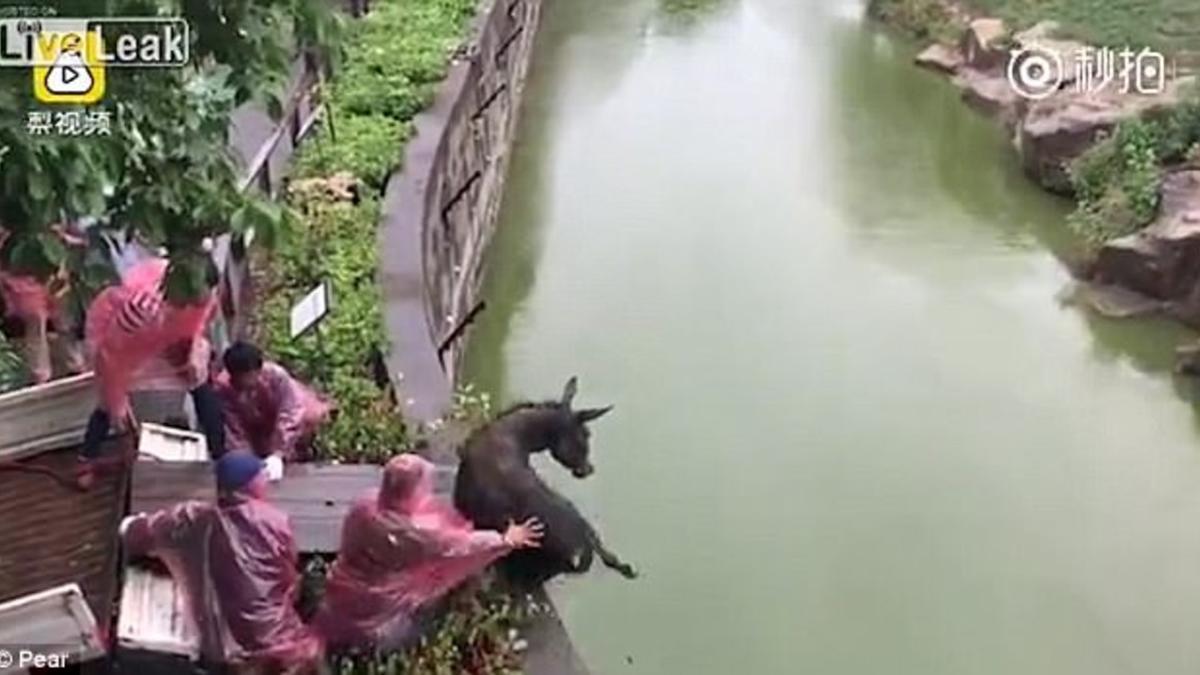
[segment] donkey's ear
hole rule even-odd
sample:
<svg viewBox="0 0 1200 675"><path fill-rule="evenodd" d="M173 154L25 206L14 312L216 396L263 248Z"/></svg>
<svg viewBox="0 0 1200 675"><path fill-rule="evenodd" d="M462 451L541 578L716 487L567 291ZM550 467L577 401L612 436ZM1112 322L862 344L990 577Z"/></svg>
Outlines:
<svg viewBox="0 0 1200 675"><path fill-rule="evenodd" d="M577 376L572 376L565 385L561 401L561 405L569 409L573 400L576 395L578 387Z"/></svg>
<svg viewBox="0 0 1200 675"><path fill-rule="evenodd" d="M595 420L603 416L612 410L613 406L611 405L606 407L600 408L586 409L575 413L576 420L580 423L585 424Z"/></svg>

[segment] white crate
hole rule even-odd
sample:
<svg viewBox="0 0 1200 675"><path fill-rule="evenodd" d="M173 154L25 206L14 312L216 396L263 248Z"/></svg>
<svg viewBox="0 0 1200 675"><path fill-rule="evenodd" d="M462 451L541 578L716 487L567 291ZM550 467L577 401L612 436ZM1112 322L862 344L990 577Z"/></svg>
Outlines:
<svg viewBox="0 0 1200 675"><path fill-rule="evenodd" d="M10 459L77 444L82 440L89 417L94 409L97 401L93 373L88 373L56 380L40 385L20 389L0 395L0 459Z"/></svg>
<svg viewBox="0 0 1200 675"><path fill-rule="evenodd" d="M138 450L140 456L148 461L168 461L205 462L210 459L205 438L201 433L150 423L141 423Z"/></svg>
<svg viewBox="0 0 1200 675"><path fill-rule="evenodd" d="M106 653L98 634L96 621L78 584L70 583L28 595L0 604L0 640L13 660L6 658L0 665L0 675L27 672L18 659L22 650L45 657L65 656L71 664L102 657Z"/></svg>
<svg viewBox="0 0 1200 675"><path fill-rule="evenodd" d="M121 597L117 634L118 643L121 647L183 656L193 659L198 658L200 645L199 635L185 604L183 594L169 575L142 568L129 567L126 571Z"/></svg>

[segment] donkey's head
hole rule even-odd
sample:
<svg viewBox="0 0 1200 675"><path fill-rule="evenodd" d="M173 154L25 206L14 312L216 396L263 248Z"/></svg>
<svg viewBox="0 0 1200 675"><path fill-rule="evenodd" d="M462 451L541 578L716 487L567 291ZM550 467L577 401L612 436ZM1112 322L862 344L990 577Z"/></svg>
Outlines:
<svg viewBox="0 0 1200 675"><path fill-rule="evenodd" d="M589 442L590 433L586 425L610 411L612 406L601 408L578 410L572 409L572 403L577 391L577 377L572 377L567 383L558 406L561 424L560 431L555 442L551 446L551 455L577 478L585 478L595 471L589 460L590 447Z"/></svg>

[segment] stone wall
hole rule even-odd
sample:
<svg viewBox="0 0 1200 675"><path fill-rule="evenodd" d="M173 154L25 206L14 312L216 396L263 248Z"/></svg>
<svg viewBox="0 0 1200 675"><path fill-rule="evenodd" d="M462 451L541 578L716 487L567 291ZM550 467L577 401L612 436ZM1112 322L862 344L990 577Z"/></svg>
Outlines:
<svg viewBox="0 0 1200 675"><path fill-rule="evenodd" d="M459 372L465 345L459 329L477 303L484 255L497 219L510 152L517 125L517 117L540 17L543 0L493 0L481 13L474 27L473 39L453 65L432 107L415 120L416 136L407 147L403 169L392 176L387 187L380 230L381 280L385 296L388 332L394 343L388 365L411 420L431 420L444 412Z"/></svg>
<svg viewBox="0 0 1200 675"><path fill-rule="evenodd" d="M484 256L497 220L518 113L542 9L543 0L492 0L479 15L470 45L453 64L432 106L414 120L416 134L406 147L403 168L391 176L386 187L379 231L380 273L386 329L392 343L387 365L409 422L428 423L442 416L450 405L465 346L460 328L478 302ZM555 612L540 613L523 632L528 642L524 672L533 675L586 675L587 671ZM454 461L453 450L431 451L439 461ZM551 603L542 589L535 596L540 605ZM433 444L450 443L450 433Z"/></svg>

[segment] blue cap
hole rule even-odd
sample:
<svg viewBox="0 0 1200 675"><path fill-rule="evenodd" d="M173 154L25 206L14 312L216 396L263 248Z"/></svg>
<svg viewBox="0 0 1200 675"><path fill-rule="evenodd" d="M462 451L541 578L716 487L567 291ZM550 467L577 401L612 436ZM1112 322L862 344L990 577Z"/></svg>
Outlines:
<svg viewBox="0 0 1200 675"><path fill-rule="evenodd" d="M223 492L233 492L243 487L254 479L265 467L262 460L252 453L245 451L232 451L225 454L217 461L215 469L218 491Z"/></svg>

